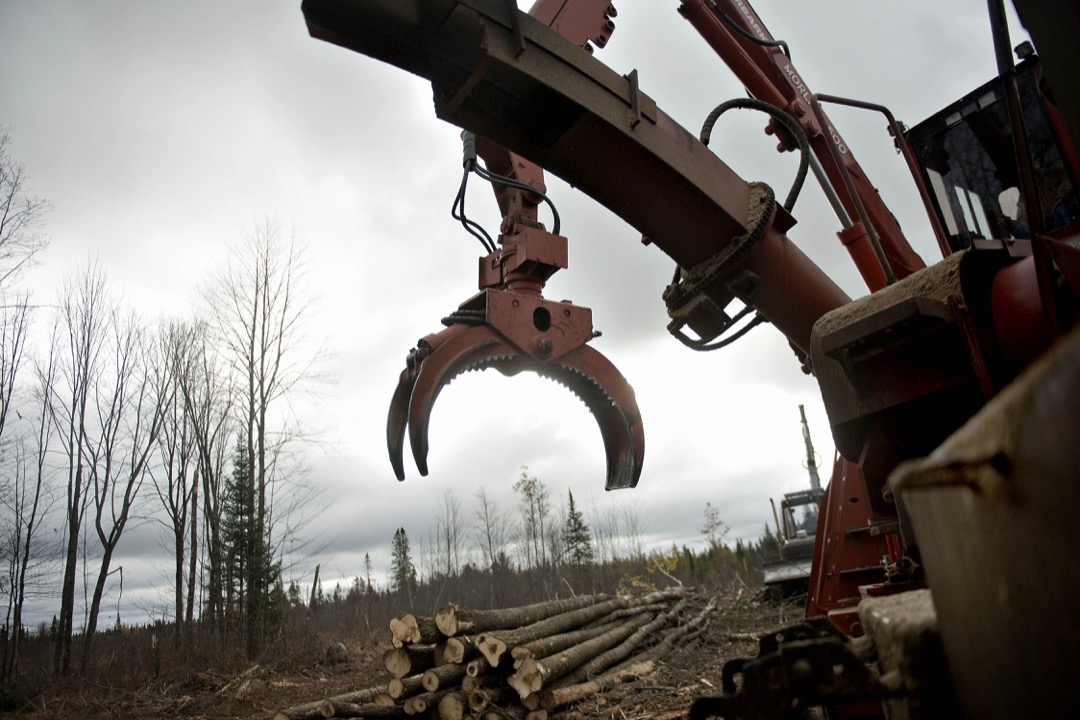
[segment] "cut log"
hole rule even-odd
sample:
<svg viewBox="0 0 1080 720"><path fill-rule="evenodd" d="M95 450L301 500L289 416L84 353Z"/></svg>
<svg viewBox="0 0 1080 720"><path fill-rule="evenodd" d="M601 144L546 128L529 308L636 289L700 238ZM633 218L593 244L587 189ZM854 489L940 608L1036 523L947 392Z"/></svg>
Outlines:
<svg viewBox="0 0 1080 720"><path fill-rule="evenodd" d="M377 694L373 699L371 704L375 705L388 707L398 705L392 696L387 692Z"/></svg>
<svg viewBox="0 0 1080 720"><path fill-rule="evenodd" d="M497 666L508 648L515 647L545 637L579 628L610 613L623 608L642 607L679 598L687 595L688 591L683 588L671 588L634 599L616 598L556 615L532 624L513 630L498 632L485 632L477 638L476 643L493 668Z"/></svg>
<svg viewBox="0 0 1080 720"><path fill-rule="evenodd" d="M438 631L450 638L462 633L477 633L495 630L523 627L559 614L608 600L609 596L600 594L548 601L520 607L489 610L473 610L462 608L452 604L436 613L434 618Z"/></svg>
<svg viewBox="0 0 1080 720"><path fill-rule="evenodd" d="M473 638L469 636L462 635L456 637L450 638L441 646L442 652L442 662L459 664L465 663L478 656L480 652Z"/></svg>
<svg viewBox="0 0 1080 720"><path fill-rule="evenodd" d="M484 712L481 716L482 720L524 720L527 711L524 707L513 705L501 707L497 709L490 709Z"/></svg>
<svg viewBox="0 0 1080 720"><path fill-rule="evenodd" d="M597 677L590 679L586 673L596 672L603 655L581 667L556 682L554 687L541 690L540 697L542 706L550 710L570 702L584 698L597 691L591 687L582 687L575 691L568 689L580 685L587 686L589 682L596 681L605 682L623 672L635 672L645 663L651 662L670 653L678 641L700 630L707 617L715 608L716 601L714 597L702 611L665 635L662 640L651 648L630 658L611 668ZM680 606L676 606L672 613L677 613ZM574 693L582 693L579 697Z"/></svg>
<svg viewBox="0 0 1080 720"><path fill-rule="evenodd" d="M463 692L470 693L482 687L484 683L484 676L470 676L466 675L461 682L461 688Z"/></svg>
<svg viewBox="0 0 1080 720"><path fill-rule="evenodd" d="M316 720L322 717L322 709L325 698L315 701L279 710L274 716L274 720ZM350 704L370 704L376 695L387 690L387 686L376 686L343 694L329 698L332 702Z"/></svg>
<svg viewBox="0 0 1080 720"><path fill-rule="evenodd" d="M634 618L600 635L546 658L534 659L528 658L523 661L521 666L507 681L517 691L522 699L531 694L540 692L546 682L552 681L579 667L603 652L621 643L653 619L651 615L646 614Z"/></svg>
<svg viewBox="0 0 1080 720"><path fill-rule="evenodd" d="M490 705L500 705L514 697L512 689L508 687L499 687L501 688L479 689L475 690L469 693L468 698L468 705L471 712L477 714L484 712Z"/></svg>
<svg viewBox="0 0 1080 720"><path fill-rule="evenodd" d="M638 678L653 672L655 668L655 662L651 660L637 663L617 672L602 675L590 681L542 691L540 695L541 706L547 710L551 710L566 704L578 701L604 691L617 684Z"/></svg>
<svg viewBox="0 0 1080 720"><path fill-rule="evenodd" d="M688 598L679 602L667 612L640 628L618 645L604 652L577 668L560 680L559 685L568 685L586 681L595 677L641 650L642 646L658 632L675 620L689 602Z"/></svg>
<svg viewBox="0 0 1080 720"><path fill-rule="evenodd" d="M532 711L540 708L540 700L539 695L534 693L521 698L521 705L528 711Z"/></svg>
<svg viewBox="0 0 1080 720"><path fill-rule="evenodd" d="M399 618L395 618L390 621L391 639L394 647L401 647L405 645L427 643L432 644L440 641L442 637L437 628L432 617L418 617L412 614L407 614Z"/></svg>
<svg viewBox="0 0 1080 720"><path fill-rule="evenodd" d="M526 715L525 720L547 720L548 716L548 712L541 708L539 709L529 711Z"/></svg>
<svg viewBox="0 0 1080 720"><path fill-rule="evenodd" d="M405 714L403 708L395 705L389 706L383 706L372 704L364 704L337 702L328 699L323 702L320 715L324 718L377 718L381 719L402 718Z"/></svg>
<svg viewBox="0 0 1080 720"><path fill-rule="evenodd" d="M592 627L599 624L603 624L643 613L655 613L664 612L670 609L670 602L659 602L647 605L629 607L615 611L585 627Z"/></svg>
<svg viewBox="0 0 1080 720"><path fill-rule="evenodd" d="M627 599L616 598L604 602L560 614L514 630L496 633L484 633L477 638L476 645L492 667L498 667L503 655L511 648L545 637L573 629L605 615L614 610L627 606Z"/></svg>
<svg viewBox="0 0 1080 720"><path fill-rule="evenodd" d="M490 669L490 665L486 659L487 658L479 657L466 664L466 675L474 678L483 675Z"/></svg>
<svg viewBox="0 0 1080 720"><path fill-rule="evenodd" d="M467 706L467 699L464 693L457 691L453 691L445 694L439 701L437 705L437 715L440 720L463 720Z"/></svg>
<svg viewBox="0 0 1080 720"><path fill-rule="evenodd" d="M620 626L621 622L617 620L612 622L583 629L574 630L543 638L512 648L510 652L514 662L514 668L519 669L523 661L528 658L540 659L574 646L605 633Z"/></svg>
<svg viewBox="0 0 1080 720"><path fill-rule="evenodd" d="M422 680L422 675L418 675L406 678L394 678L388 681L386 691L393 699L398 700L414 695L423 689Z"/></svg>
<svg viewBox="0 0 1080 720"><path fill-rule="evenodd" d="M438 702L445 693L421 693L407 699L403 705L404 712L408 715L421 715L426 713L431 709L437 707Z"/></svg>
<svg viewBox="0 0 1080 720"><path fill-rule="evenodd" d="M436 645L414 645L390 648L383 655L383 665L391 677L400 678L420 673L437 665L435 654Z"/></svg>
<svg viewBox="0 0 1080 720"><path fill-rule="evenodd" d="M460 684L461 679L465 676L466 671L466 667L462 665L446 665L444 664L428 670L423 673L421 681L425 690L429 692L436 692L441 689L446 689L447 687Z"/></svg>

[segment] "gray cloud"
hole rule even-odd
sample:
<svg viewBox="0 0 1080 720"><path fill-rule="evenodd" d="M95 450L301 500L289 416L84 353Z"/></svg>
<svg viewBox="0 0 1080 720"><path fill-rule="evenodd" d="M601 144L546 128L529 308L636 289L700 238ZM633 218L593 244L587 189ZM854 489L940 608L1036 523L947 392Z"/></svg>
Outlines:
<svg viewBox="0 0 1080 720"><path fill-rule="evenodd" d="M259 217L274 216L309 249L308 279L320 300L309 333L335 352L326 369L338 383L296 403L310 427L322 429L325 444L309 449L307 481L323 493L322 536L294 558L290 572L302 579L322 562L325 577L358 575L368 551L383 581L392 531L402 525L417 544L433 520L438 493L451 488L468 507L481 485L506 509L514 505L512 485L525 465L561 499L571 486L581 501L638 503L647 515L647 531L661 545L696 542L705 501L717 506L733 537L756 538L769 516L767 500L805 483L796 405L806 403L819 453L830 460L833 448L814 381L801 374L781 335L764 326L726 351L701 357L667 337L661 294L673 264L652 247L641 247L637 231L555 178L548 182L570 240L571 268L554 276L546 294L591 307L603 337L594 342L634 384L646 420L646 467L638 490L603 494L604 454L594 419L558 385L488 373L459 379L440 397L432 420L430 478L419 478L407 458L408 481L395 482L383 447L387 406L408 349L476 289L477 244L449 219L449 207L460 176L458 131L433 117L430 87L414 77L307 36L298 2L141 3L44 0L0 6L0 125L11 126L12 153L28 166L34 190L56 206L46 228L54 241L29 283L46 300L71 263L98 256L131 302L148 313L184 314L199 308L196 289L233 241ZM910 125L989 78L993 70L984 5L973 0L899 10L891 4L831 1L758 7L773 34L790 42L795 63L813 90L886 103ZM620 73L639 68L642 90L693 133L717 103L745 91L670 3L622 3L611 45L598 56ZM934 258L933 244L906 170L895 154L879 117L836 111L834 119L924 257ZM712 146L737 172L784 189L794 172L795 158L777 156L759 117L726 117ZM818 189L809 183L798 203L791 239L854 296L865 292L834 232L838 229ZM168 560L150 526L132 532L119 551L132 616L160 602ZM469 197L470 212L492 229L498 219L488 190L476 182Z"/></svg>

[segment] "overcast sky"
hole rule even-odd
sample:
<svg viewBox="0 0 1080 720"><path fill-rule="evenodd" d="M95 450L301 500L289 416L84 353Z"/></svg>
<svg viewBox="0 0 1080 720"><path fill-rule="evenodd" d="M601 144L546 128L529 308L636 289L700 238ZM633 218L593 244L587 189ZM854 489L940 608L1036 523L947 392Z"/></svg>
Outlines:
<svg viewBox="0 0 1080 720"><path fill-rule="evenodd" d="M594 419L563 387L530 376L508 379L495 372L464 375L440 395L431 423L430 477L421 478L406 457L407 481L396 482L384 449L386 409L408 350L475 290L478 246L448 215L461 173L458 130L434 118L430 87L416 77L308 36L297 0L211 2L8 0L0 4L0 124L11 131L10 153L27 166L34 193L54 204L45 229L52 243L28 281L38 302L49 302L63 273L92 257L100 260L125 298L149 316L189 316L197 305L197 289L233 242L263 217L275 218L309 252L306 281L318 305L307 334L328 351L325 369L337 382L297 405L307 424L326 441L309 452L309 479L328 505L319 520L324 549L289 571L302 581L319 561L327 582L360 574L368 551L383 582L393 529L403 525L416 546L434 518L437 494L452 488L467 509L480 486L506 508L523 465L561 500L569 487L583 508L628 502L640 510L650 544L699 544L705 502L712 502L730 528L729 538L757 538L771 515L768 500L807 485L798 404L804 404L826 477L834 450L815 382L802 374L783 337L767 324L719 353L695 354L668 336L661 294L673 264L622 221L553 177L547 183L570 243L570 268L555 275L544 295L591 307L602 337L594 342L635 387L646 432L646 464L637 489L604 494L604 449ZM774 35L789 42L794 63L811 90L884 103L911 126L994 75L994 63L984 2L872 3L865 0L759 0L754 6ZM617 0L616 33L598 57L621 74L638 68L641 89L694 134L712 107L744 92L728 70L676 11L678 0ZM878 116L837 109L831 117L925 259L939 257L910 180ZM710 147L746 179L765 181L784 192L796 167L793 156L778 157L759 117L745 113L721 120ZM113 566L124 565L124 619L165 603L169 559L160 528L147 524L122 545ZM835 236L838 226L812 179L797 204L791 238L855 297L865 291ZM494 231L498 220L490 191L474 180L469 198L470 214Z"/></svg>

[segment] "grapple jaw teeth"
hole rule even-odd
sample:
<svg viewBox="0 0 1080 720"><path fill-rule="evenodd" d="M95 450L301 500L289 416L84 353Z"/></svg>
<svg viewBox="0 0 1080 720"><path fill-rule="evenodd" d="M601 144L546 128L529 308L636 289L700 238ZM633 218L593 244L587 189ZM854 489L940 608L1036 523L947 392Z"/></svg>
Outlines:
<svg viewBox="0 0 1080 720"><path fill-rule="evenodd" d="M485 325L472 326L455 324L443 331L426 337L409 356L409 366L402 373L391 403L387 427L387 442L391 463L399 480L404 479L403 451L406 429L416 465L421 475L427 476L428 433L431 411L440 391L459 375L467 371L495 368L508 377L529 370L564 385L582 400L597 419L605 446L607 465L606 490L635 487L640 476L644 453L644 437L640 414L632 388L618 370L600 353L585 344L549 361L542 361L521 353L493 329Z"/></svg>
<svg viewBox="0 0 1080 720"><path fill-rule="evenodd" d="M565 386L581 399L597 420L605 447L607 470L605 490L635 488L640 477L644 456L644 433L640 413L633 389L619 371L599 352L588 346L582 346L555 361L530 369Z"/></svg>

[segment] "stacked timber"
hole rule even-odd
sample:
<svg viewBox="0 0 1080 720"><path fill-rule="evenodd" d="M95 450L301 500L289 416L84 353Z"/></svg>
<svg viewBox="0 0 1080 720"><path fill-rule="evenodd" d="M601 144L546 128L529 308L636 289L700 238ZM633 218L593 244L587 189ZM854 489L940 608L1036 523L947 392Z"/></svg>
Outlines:
<svg viewBox="0 0 1080 720"><path fill-rule="evenodd" d="M383 662L389 678L385 685L285 709L274 720L310 720L337 717L402 718L414 716L428 720L463 720L466 716L483 720L545 720L552 711L610 687L652 673L657 660L700 629L713 606L712 602L695 614L688 609L693 593L679 586L635 598L592 595L495 610L473 610L450 605L430 617L405 615L390 622L392 647L384 653Z"/></svg>

